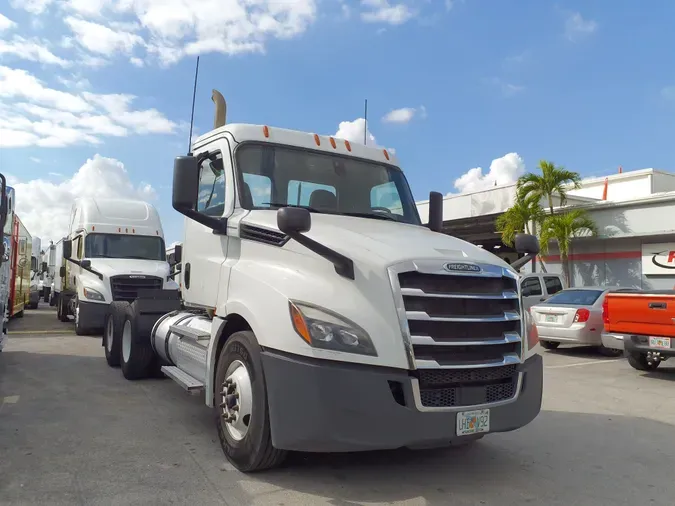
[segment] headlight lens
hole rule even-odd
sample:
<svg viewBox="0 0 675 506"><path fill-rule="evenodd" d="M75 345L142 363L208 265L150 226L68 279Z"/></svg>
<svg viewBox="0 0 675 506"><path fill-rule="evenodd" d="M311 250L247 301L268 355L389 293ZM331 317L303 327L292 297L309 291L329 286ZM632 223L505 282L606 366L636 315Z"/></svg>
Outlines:
<svg viewBox="0 0 675 506"><path fill-rule="evenodd" d="M374 356L378 356L375 348L366 331L354 323L330 311L301 303L292 301L289 305L290 315L295 330L301 338L313 347L318 348Z"/></svg>
<svg viewBox="0 0 675 506"><path fill-rule="evenodd" d="M103 295L99 292L90 288L88 288L84 287L83 289L84 297L90 300L104 301L105 299Z"/></svg>

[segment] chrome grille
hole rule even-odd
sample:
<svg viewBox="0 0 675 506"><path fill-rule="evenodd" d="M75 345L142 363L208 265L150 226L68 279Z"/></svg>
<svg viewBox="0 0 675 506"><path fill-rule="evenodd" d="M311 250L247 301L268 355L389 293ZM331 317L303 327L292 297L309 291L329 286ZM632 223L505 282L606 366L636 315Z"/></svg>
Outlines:
<svg viewBox="0 0 675 506"><path fill-rule="evenodd" d="M517 394L518 370L522 352L520 302L516 275L509 270L498 266L465 262L472 270L459 271L444 269L444 262L424 260L407 263L390 268L390 277L399 301L399 315L404 336L407 341L409 358L419 385L419 400L423 407L438 408L487 404L509 400Z"/></svg>
<svg viewBox="0 0 675 506"><path fill-rule="evenodd" d="M110 277L113 301L124 301L133 302L138 296L139 290L146 289L161 289L163 284L162 278L153 276L137 275L122 275Z"/></svg>

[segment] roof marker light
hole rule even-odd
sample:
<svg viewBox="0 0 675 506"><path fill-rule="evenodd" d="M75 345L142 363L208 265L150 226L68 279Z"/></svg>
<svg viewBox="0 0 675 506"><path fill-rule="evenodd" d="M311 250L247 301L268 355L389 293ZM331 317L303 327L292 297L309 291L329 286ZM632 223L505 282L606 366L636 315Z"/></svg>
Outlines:
<svg viewBox="0 0 675 506"><path fill-rule="evenodd" d="M135 233L135 229L132 229L132 233L136 234Z"/></svg>
<svg viewBox="0 0 675 506"><path fill-rule="evenodd" d="M92 232L95 231L95 226L92 226Z"/></svg>
<svg viewBox="0 0 675 506"><path fill-rule="evenodd" d="M316 134L314 134L314 139L317 146L320 146L320 139L318 135Z"/></svg>
<svg viewBox="0 0 675 506"><path fill-rule="evenodd" d="M386 159L389 160L390 158L390 157L386 149L384 149L383 152Z"/></svg>
<svg viewBox="0 0 675 506"><path fill-rule="evenodd" d="M336 148L336 142L334 138L330 137L330 142L333 148Z"/></svg>
<svg viewBox="0 0 675 506"><path fill-rule="evenodd" d="M347 140L343 141L345 142L346 149L350 152L351 152L351 146L349 141Z"/></svg>
<svg viewBox="0 0 675 506"><path fill-rule="evenodd" d="M263 126L263 133L266 138L269 138L269 130L268 126Z"/></svg>
<svg viewBox="0 0 675 506"><path fill-rule="evenodd" d="M128 228L125 228L125 233L128 233Z"/></svg>

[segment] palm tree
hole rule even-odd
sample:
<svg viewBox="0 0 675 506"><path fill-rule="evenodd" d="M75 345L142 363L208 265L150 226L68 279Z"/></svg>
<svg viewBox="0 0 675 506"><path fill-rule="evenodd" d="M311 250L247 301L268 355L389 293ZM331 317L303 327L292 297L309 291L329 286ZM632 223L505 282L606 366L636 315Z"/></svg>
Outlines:
<svg viewBox="0 0 675 506"><path fill-rule="evenodd" d="M527 173L519 178L517 184L517 189L518 193L521 197L546 198L548 203L550 213L553 214L553 194L559 195L561 205L565 205L569 184L573 189L577 189L581 187L581 179L578 173L567 170L563 167L558 167L552 162L542 160L538 163L542 174Z"/></svg>
<svg viewBox="0 0 675 506"><path fill-rule="evenodd" d="M540 240L542 253L547 254L550 241L555 240L558 246L565 279L568 287L570 285L569 251L572 239L583 235L597 235L597 228L594 222L583 209L575 209L566 212L548 216L542 223Z"/></svg>
<svg viewBox="0 0 675 506"><path fill-rule="evenodd" d="M539 204L539 200L533 197L522 197L517 194L514 205L496 219L496 230L502 234L502 241L507 245L513 247L515 239L515 235L522 232L531 233L530 228L530 223L533 222L539 223L544 219L544 214Z"/></svg>

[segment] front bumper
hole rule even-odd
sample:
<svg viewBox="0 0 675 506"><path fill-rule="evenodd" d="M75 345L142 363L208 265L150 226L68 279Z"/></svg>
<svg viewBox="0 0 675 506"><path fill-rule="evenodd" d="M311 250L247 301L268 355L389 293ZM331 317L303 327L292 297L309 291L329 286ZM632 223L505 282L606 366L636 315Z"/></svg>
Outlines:
<svg viewBox="0 0 675 506"><path fill-rule="evenodd" d="M81 327L85 329L103 329L105 317L109 304L104 302L100 303L96 303L83 301L79 301L79 315Z"/></svg>
<svg viewBox="0 0 675 506"><path fill-rule="evenodd" d="M670 348L666 349L658 348L649 346L649 336L639 335L626 335L624 339L624 347L627 354L638 353L648 354L649 352L654 353L658 353L664 357L675 357L675 338L670 338Z"/></svg>
<svg viewBox="0 0 675 506"><path fill-rule="evenodd" d="M262 356L267 392L273 445L281 449L309 452L342 452L393 449L404 447L441 447L460 441L469 440L477 436L456 436L456 419L458 411L469 411L475 408L468 406L438 411L419 411L416 406L411 377L407 371L336 362L312 360L302 357L282 355L268 350ZM521 389L514 400L490 407L490 432L504 432L514 430L531 422L541 410L543 371L541 356L537 354L519 366L522 376ZM392 383L401 385L403 396L399 404L392 392Z"/></svg>

